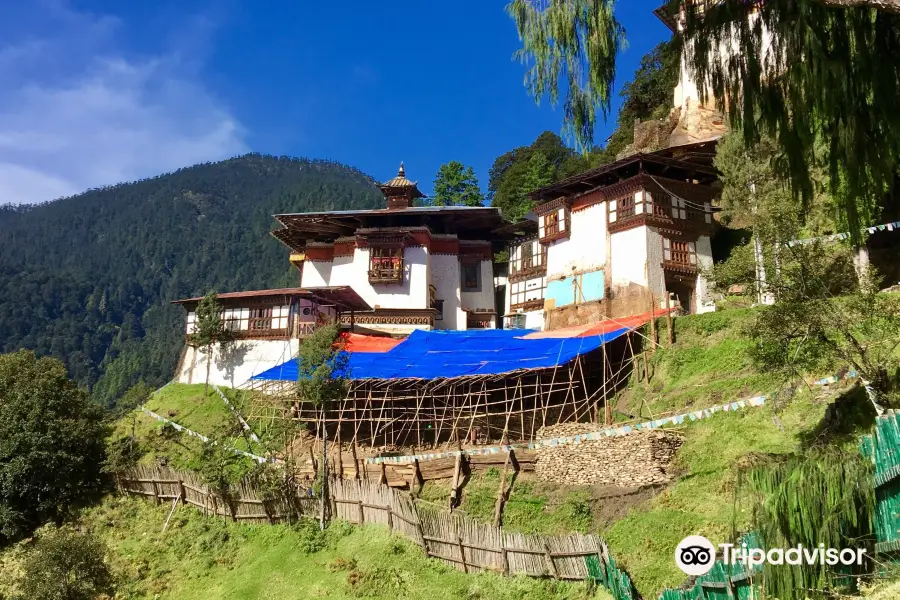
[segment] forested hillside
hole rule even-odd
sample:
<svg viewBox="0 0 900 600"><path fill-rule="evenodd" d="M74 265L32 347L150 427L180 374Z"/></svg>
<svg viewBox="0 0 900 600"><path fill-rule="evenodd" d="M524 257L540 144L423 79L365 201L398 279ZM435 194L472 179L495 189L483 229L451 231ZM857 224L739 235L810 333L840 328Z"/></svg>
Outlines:
<svg viewBox="0 0 900 600"><path fill-rule="evenodd" d="M298 283L296 271L291 272L284 247L268 234L276 224L270 215L281 212L377 207L382 197L368 175L334 162L254 155L248 155L212 164L202 164L143 181L94 190L72 197L30 207L0 207L0 353L26 348L64 360L71 377L108 405L140 379L159 385L171 375L182 343L181 310L168 301L213 290L221 291L274 287Z"/></svg>

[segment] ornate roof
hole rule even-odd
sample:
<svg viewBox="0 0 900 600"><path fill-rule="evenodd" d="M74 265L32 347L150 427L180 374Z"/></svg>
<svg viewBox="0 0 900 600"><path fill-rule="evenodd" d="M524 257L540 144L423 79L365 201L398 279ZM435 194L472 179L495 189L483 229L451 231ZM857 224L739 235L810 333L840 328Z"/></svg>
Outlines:
<svg viewBox="0 0 900 600"><path fill-rule="evenodd" d="M404 166L403 162L401 162L397 176L389 181L379 185L383 192L388 190L413 188L413 197L425 197L417 188L417 183L406 178Z"/></svg>

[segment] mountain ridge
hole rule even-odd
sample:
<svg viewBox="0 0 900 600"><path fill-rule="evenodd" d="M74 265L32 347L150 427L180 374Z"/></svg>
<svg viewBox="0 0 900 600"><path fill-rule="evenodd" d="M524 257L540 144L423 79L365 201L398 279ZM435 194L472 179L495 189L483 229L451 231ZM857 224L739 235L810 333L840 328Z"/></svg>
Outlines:
<svg viewBox="0 0 900 600"><path fill-rule="evenodd" d="M24 348L63 359L75 381L91 390L96 399L110 406L129 387L141 379L154 386L162 383L172 374L182 341L181 312L168 301L208 292L296 285L297 271L292 272L282 245L268 234L275 225L272 215L282 212L375 208L383 201L373 178L360 170L328 160L249 154L213 163L203 163L134 182L118 184L25 208L6 206L0 209L0 352Z"/></svg>

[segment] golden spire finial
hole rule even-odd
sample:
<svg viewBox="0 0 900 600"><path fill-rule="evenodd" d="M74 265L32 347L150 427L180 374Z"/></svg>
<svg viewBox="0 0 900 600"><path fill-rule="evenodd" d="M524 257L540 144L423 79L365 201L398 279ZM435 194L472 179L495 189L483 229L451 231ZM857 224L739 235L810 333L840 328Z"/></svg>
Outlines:
<svg viewBox="0 0 900 600"><path fill-rule="evenodd" d="M398 177L405 178L405 170L403 161L401 161L400 166L398 172Z"/></svg>

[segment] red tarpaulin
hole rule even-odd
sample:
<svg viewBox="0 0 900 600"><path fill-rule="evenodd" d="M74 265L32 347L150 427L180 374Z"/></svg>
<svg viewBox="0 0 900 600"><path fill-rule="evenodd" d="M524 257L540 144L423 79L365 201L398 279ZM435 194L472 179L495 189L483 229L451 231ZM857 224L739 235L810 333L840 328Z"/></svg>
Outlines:
<svg viewBox="0 0 900 600"><path fill-rule="evenodd" d="M379 353L386 352L392 349L397 345L404 341L403 339L396 339L388 337L370 336L360 334L348 333L344 333L342 336L345 350L352 353Z"/></svg>

